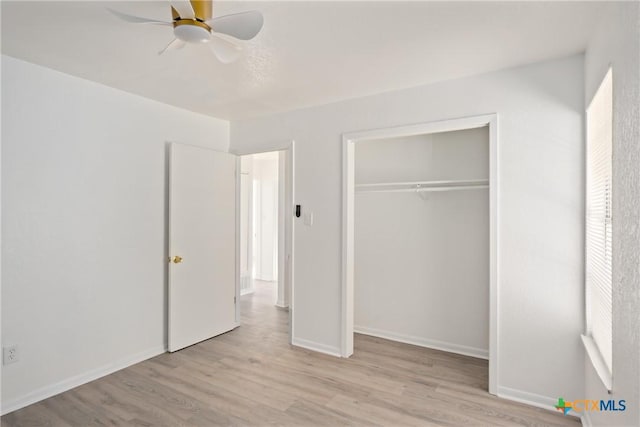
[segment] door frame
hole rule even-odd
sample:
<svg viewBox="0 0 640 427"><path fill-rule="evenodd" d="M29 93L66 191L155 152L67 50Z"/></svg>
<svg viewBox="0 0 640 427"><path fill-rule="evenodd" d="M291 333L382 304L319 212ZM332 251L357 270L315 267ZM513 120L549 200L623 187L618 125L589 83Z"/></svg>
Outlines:
<svg viewBox="0 0 640 427"><path fill-rule="evenodd" d="M253 188L252 181L250 181L248 187L248 207L247 230L247 262L248 266L252 265L254 261L253 252L253 241L252 237L254 232L253 227ZM242 174L241 159L237 168L238 168L240 190L236 196L241 198L242 188ZM240 200L240 208L239 215L242 216L241 205L243 200ZM241 229L241 225L242 217L238 221L240 231ZM250 292L246 292L247 294L255 292L252 285ZM238 260L239 266L241 263L241 254ZM250 267L250 276L253 277L253 272ZM242 272L240 270L240 283L241 285ZM253 171L250 172L249 177L250 179L253 175ZM236 315L236 323L238 323L238 319ZM242 291L239 295L242 296ZM241 235L240 240L243 239ZM236 296L237 301L238 296Z"/></svg>
<svg viewBox="0 0 640 427"><path fill-rule="evenodd" d="M347 133L343 133L343 188L342 285L341 354L343 358L353 355L354 319L355 245L355 222L354 218L355 206L355 144L375 140L470 129L488 126L490 143L489 164L490 173L489 182L490 228L489 238L490 242L489 318L489 393L497 395L498 381L499 295L498 265L499 243L499 178L498 114L489 114L403 126Z"/></svg>
<svg viewBox="0 0 640 427"><path fill-rule="evenodd" d="M284 167L285 185L284 192L278 190L278 207L285 206L284 221L281 221L281 213L278 214L278 225L284 223L284 227L278 227L278 248L284 247L284 251L278 251L278 279L289 277L289 283L285 283L286 304L278 307L285 308L288 304L289 318L289 343L292 339L294 328L294 318L293 314L294 306L295 275L294 264L294 251L295 233L293 209L295 197L295 140L286 140L265 144L258 150L230 150L229 152L238 156L238 163L237 170L240 171L240 156L250 155L276 151L281 151L285 153ZM239 306L240 296L240 193L241 188L240 175L238 171L236 183L236 205L237 212L236 231L236 302L236 323L240 325L240 310ZM279 178L283 175L281 169L283 162L279 161ZM279 181L279 190L283 187ZM286 267L281 270L281 266Z"/></svg>

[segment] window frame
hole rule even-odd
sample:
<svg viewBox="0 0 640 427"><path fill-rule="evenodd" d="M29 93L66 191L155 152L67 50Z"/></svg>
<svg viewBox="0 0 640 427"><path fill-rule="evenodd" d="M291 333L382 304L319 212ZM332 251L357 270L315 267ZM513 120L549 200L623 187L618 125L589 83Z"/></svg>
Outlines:
<svg viewBox="0 0 640 427"><path fill-rule="evenodd" d="M604 336L610 341L604 345L608 348L603 348L594 337L593 333L594 321L594 309L593 296L600 293L600 289L591 278L591 271L594 266L590 264L590 250L594 249L589 240L594 231L589 227L594 220L603 222L599 225L604 229L603 241L596 242L604 251L602 258L604 263L611 263L612 257L613 223L613 132L613 116L614 112L613 99L613 72L612 67L608 67L607 71L602 79L585 112L585 285L585 333L582 338L586 351L598 375L609 392L612 390L613 376L613 303L612 299L613 291L613 283L612 264L607 265L609 272L608 281L610 302L609 333ZM595 173L603 171L592 171L592 156L596 150L603 150L603 145L593 148L592 134L588 130L595 128L590 119L593 109L601 106L602 101L607 101L606 120L611 121L600 123L596 126L607 126L606 141L611 146L605 148L610 154L605 170L605 178L600 177L599 184L606 183L602 192L604 199L598 201L603 205L604 213L602 219L591 213L593 189L590 178ZM597 327L602 329L602 324Z"/></svg>

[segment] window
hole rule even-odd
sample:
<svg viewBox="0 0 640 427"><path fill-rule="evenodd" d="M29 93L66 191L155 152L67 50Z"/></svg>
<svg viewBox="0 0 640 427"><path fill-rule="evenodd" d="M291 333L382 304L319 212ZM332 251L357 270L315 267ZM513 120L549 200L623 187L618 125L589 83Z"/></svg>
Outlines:
<svg viewBox="0 0 640 427"><path fill-rule="evenodd" d="M596 370L609 390L611 387L612 357L612 175L612 73L610 68L588 107L586 112L587 130L586 163L586 305L587 334L584 339L587 350Z"/></svg>

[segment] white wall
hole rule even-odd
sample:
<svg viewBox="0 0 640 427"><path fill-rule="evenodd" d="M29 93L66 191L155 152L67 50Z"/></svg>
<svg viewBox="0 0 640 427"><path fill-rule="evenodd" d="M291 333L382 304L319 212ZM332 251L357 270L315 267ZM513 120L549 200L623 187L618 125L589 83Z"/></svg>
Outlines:
<svg viewBox="0 0 640 427"><path fill-rule="evenodd" d="M166 147L168 141L188 143L228 151L228 123L169 106L8 57L2 56L2 343L19 345L20 361L4 367L2 379L2 408L5 412L128 364L164 351L166 343Z"/></svg>
<svg viewBox="0 0 640 427"><path fill-rule="evenodd" d="M489 342L489 188L437 192L355 192L355 331L383 337L487 358ZM489 179L489 136L488 127L469 130L362 142L355 145L355 184L370 183Z"/></svg>
<svg viewBox="0 0 640 427"><path fill-rule="evenodd" d="M433 121L495 112L499 113L500 179L499 199L499 265L500 309L499 316L500 354L499 379L500 393L552 405L559 396L577 396L583 393L583 351L579 336L583 326L583 154L583 121L584 99L583 59L581 55L548 62L362 98L265 117L231 123L231 147L236 152L256 152L279 140L295 140L296 204L301 204L304 212L314 211L314 226L296 228L295 240L294 341L333 353L340 353L341 305L342 133Z"/></svg>
<svg viewBox="0 0 640 427"><path fill-rule="evenodd" d="M613 70L614 109L613 126L613 341L613 393L608 395L587 357L585 364L585 399L626 399L627 409L623 412L592 412L588 414L594 425L619 425L640 426L640 314L640 206L640 5L636 2L620 2L611 4L589 44L585 58L585 103L589 103L610 65Z"/></svg>

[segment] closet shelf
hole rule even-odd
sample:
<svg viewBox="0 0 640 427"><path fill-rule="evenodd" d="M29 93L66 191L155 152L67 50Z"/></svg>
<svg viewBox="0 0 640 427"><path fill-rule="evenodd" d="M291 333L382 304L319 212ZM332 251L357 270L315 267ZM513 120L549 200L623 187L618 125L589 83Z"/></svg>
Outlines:
<svg viewBox="0 0 640 427"><path fill-rule="evenodd" d="M360 184L355 185L355 193L376 192L429 192L446 191L469 190L489 188L489 180L483 179L481 180L459 180L437 181L403 182L380 183Z"/></svg>

